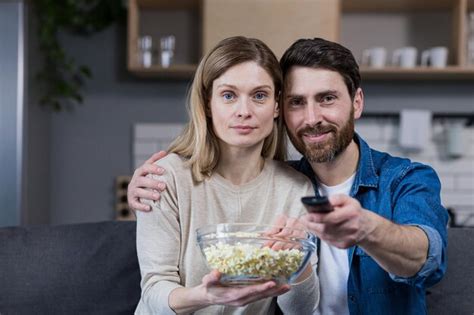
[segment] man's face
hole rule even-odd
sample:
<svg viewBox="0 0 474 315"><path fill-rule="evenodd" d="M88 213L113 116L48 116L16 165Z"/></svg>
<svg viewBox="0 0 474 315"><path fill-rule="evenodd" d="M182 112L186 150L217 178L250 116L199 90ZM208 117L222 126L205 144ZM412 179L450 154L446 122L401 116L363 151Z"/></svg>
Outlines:
<svg viewBox="0 0 474 315"><path fill-rule="evenodd" d="M354 133L354 120L360 117L363 105L362 92L359 88L353 101L352 101L342 76L337 72L324 69L318 69L296 66L290 69L285 82L283 106L285 120L287 129L290 139L297 150L307 158L310 162L323 163L331 161L346 149L352 140Z"/></svg>

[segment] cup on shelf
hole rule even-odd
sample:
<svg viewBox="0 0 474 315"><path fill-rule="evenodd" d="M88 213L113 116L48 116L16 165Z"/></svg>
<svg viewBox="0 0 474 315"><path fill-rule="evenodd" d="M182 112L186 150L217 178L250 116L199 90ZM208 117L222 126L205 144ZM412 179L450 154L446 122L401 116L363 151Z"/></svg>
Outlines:
<svg viewBox="0 0 474 315"><path fill-rule="evenodd" d="M151 66L153 62L153 41L151 36L147 35L140 37L138 41L139 55L139 59L140 63L143 67L147 68L151 67Z"/></svg>
<svg viewBox="0 0 474 315"><path fill-rule="evenodd" d="M385 67L386 63L387 50L383 47L371 47L373 48L366 49L363 51L362 58L362 64L375 68L381 68Z"/></svg>
<svg viewBox="0 0 474 315"><path fill-rule="evenodd" d="M446 126L446 152L449 157L455 158L460 157L465 153L466 149L465 139L464 134L465 123L463 121L459 121L450 124Z"/></svg>
<svg viewBox="0 0 474 315"><path fill-rule="evenodd" d="M173 59L175 46L175 36L171 35L167 36L161 37L160 41L161 55L161 66L164 68L168 68L171 64Z"/></svg>
<svg viewBox="0 0 474 315"><path fill-rule="evenodd" d="M433 47L422 52L421 61L421 65L424 66L429 66L435 68L442 68L446 67L447 63L448 55L448 48L443 46L439 46L437 47Z"/></svg>
<svg viewBox="0 0 474 315"><path fill-rule="evenodd" d="M393 53L392 58L392 65L397 66L403 68L414 68L416 65L418 50L414 47L404 47L396 49Z"/></svg>

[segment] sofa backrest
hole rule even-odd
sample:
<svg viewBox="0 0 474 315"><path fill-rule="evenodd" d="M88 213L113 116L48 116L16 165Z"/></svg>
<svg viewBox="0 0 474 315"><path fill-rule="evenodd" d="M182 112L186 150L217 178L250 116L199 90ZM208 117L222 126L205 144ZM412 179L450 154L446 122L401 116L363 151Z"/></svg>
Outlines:
<svg viewBox="0 0 474 315"><path fill-rule="evenodd" d="M45 314L133 314L140 297L140 275L136 253L135 232L136 222L111 221L107 222L54 226L0 228L0 315ZM433 315L456 314L474 314L474 229L464 228L449 228L448 233L449 238L448 255L448 268L445 276L440 283L427 290L427 300L428 314Z"/></svg>
<svg viewBox="0 0 474 315"><path fill-rule="evenodd" d="M428 289L426 294L428 313L430 315L437 315L474 314L474 228L448 228L448 235L447 262L447 270L443 279L436 285Z"/></svg>
<svg viewBox="0 0 474 315"><path fill-rule="evenodd" d="M140 297L140 275L136 252L135 234L136 222L111 221L107 222L54 226L0 228L0 315L14 314L133 314Z"/></svg>

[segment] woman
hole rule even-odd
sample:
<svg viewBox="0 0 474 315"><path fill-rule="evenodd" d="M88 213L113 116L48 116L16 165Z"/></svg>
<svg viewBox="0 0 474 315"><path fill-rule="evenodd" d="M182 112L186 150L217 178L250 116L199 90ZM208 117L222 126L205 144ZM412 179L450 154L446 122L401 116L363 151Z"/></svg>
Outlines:
<svg viewBox="0 0 474 315"><path fill-rule="evenodd" d="M305 212L299 198L304 195L313 194L312 186L306 178L279 161L284 158L285 146L283 141L279 106L277 101L282 85L282 76L278 62L271 50L259 40L240 37L232 37L222 41L202 59L195 75L188 99L190 120L184 131L169 147L171 154L156 163L168 171L159 179L167 183L167 189L158 202L148 201L154 211L137 213L137 249L142 277L142 297L136 310L136 314L169 314L194 312L200 314L271 314L275 308L273 296L278 296L278 304L285 313L302 314L311 313L318 301L319 291L317 279L311 268L307 268L302 282L291 289L288 285L277 285L273 282L237 288L219 286L219 272L208 273L204 260L196 243L196 229L205 225L228 222L249 222L265 224L271 223L279 215L298 216Z"/></svg>

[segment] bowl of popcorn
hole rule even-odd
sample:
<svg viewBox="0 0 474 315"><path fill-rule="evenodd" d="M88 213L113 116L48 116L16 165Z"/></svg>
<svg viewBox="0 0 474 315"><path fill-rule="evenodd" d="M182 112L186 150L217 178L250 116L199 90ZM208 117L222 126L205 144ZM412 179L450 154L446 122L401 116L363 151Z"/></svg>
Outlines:
<svg viewBox="0 0 474 315"><path fill-rule="evenodd" d="M310 258L316 247L316 239L314 235L304 230L294 228L240 223L210 225L197 229L197 240L209 270L218 270L222 275L220 280L223 285L244 285L260 283L272 280L280 284L292 284L296 281L309 262Z"/></svg>

